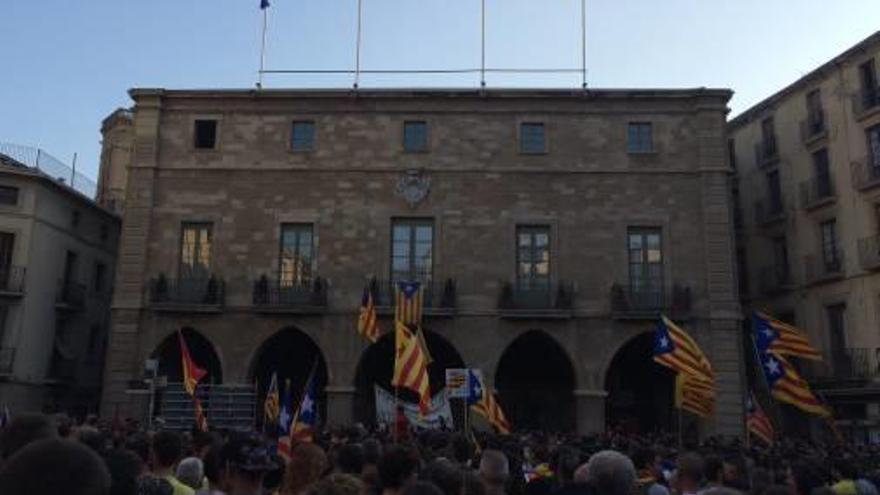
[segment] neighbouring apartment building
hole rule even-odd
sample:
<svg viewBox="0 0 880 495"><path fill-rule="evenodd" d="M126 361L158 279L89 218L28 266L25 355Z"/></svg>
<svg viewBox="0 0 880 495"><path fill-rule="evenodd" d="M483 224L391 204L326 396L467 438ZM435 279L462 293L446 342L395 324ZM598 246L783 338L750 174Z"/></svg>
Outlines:
<svg viewBox="0 0 880 495"><path fill-rule="evenodd" d="M740 213L737 217L741 292L747 307L767 310L805 330L826 356L820 364L801 363L815 389L833 406L839 425L857 435L880 435L880 299L880 98L880 31L730 121L728 126L730 159L737 172Z"/></svg>
<svg viewBox="0 0 880 495"><path fill-rule="evenodd" d="M416 279L424 287L424 330L429 352L432 391L440 391L445 367L479 367L515 426L600 431L608 424L641 431L675 427L671 373L652 362L652 330L661 312L679 321L705 348L717 372L720 389L716 416L698 426L705 432L743 433L741 319L735 276L733 221L725 126L730 91L711 89L653 90L171 90L132 89L131 148L103 403L105 414L168 414L176 406L169 391L144 394L143 380L155 372L159 383L180 381L179 329L194 360L208 372L201 387L230 392L222 398L208 394L202 402L211 424L232 413L252 417L273 372L297 394L312 371L317 377L322 416L329 424L373 420L379 389L389 390L393 355L391 310L394 283ZM378 307L383 336L373 345L356 333L357 312L366 288ZM230 412L223 402L234 394L257 394L243 410ZM145 375L145 362L159 363Z"/></svg>
<svg viewBox="0 0 880 495"><path fill-rule="evenodd" d="M80 416L97 412L110 319L110 304L120 222L119 217L98 206L88 197L73 188L63 178L52 176L23 159L0 153L0 407L8 407L14 414L26 411L66 411ZM18 147L24 157L43 157L44 163L48 155Z"/></svg>

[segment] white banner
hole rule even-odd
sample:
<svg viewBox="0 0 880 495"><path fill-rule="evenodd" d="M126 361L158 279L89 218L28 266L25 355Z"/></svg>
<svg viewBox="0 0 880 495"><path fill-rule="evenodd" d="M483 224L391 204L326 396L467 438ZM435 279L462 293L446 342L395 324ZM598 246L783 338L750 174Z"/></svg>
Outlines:
<svg viewBox="0 0 880 495"><path fill-rule="evenodd" d="M444 424L448 428L453 428L453 417L445 390L433 396L429 410L424 416L419 414L418 404L398 401L398 405L402 406L405 414L410 424L422 429L440 429ZM376 418L377 422L393 425L395 417L395 402L393 394L375 385L375 396Z"/></svg>

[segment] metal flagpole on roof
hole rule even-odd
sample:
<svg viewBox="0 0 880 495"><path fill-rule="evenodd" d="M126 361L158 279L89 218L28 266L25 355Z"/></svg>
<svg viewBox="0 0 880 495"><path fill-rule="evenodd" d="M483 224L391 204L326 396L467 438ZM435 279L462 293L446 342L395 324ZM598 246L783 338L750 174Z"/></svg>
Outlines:
<svg viewBox="0 0 880 495"><path fill-rule="evenodd" d="M267 35L268 19L268 8L270 4L268 0L261 0L260 7L263 13L262 32L261 42L260 59L258 77L257 88L261 89L262 87L266 56Z"/></svg>
<svg viewBox="0 0 880 495"><path fill-rule="evenodd" d="M586 0L581 0L581 59L582 81L582 88L587 89L586 68L586 17L585 10Z"/></svg>
<svg viewBox="0 0 880 495"><path fill-rule="evenodd" d="M481 0L481 87L486 87L485 72L485 0Z"/></svg>
<svg viewBox="0 0 880 495"><path fill-rule="evenodd" d="M357 89L359 84L360 68L360 58L361 36L362 10L362 0L358 0L357 5L357 19L356 42L355 76L353 87Z"/></svg>

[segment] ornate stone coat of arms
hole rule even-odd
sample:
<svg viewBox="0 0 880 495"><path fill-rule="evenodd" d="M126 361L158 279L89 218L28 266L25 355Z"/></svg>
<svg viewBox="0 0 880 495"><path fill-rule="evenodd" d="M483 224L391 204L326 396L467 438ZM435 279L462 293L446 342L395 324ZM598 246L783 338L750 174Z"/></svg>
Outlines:
<svg viewBox="0 0 880 495"><path fill-rule="evenodd" d="M407 202L411 208L415 207L429 194L431 180L422 171L416 170L409 170L399 178L395 189L395 193Z"/></svg>

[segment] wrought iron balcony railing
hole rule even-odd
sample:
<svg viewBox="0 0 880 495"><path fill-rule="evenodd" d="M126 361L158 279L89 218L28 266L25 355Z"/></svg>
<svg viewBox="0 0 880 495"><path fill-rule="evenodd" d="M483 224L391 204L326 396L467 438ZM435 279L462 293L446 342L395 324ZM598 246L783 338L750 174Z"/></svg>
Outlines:
<svg viewBox="0 0 880 495"><path fill-rule="evenodd" d="M783 197L776 199L765 199L759 200L754 203L755 215L755 220L757 224L762 225L775 222L780 221L785 219L785 201Z"/></svg>
<svg viewBox="0 0 880 495"><path fill-rule="evenodd" d="M60 309L69 310L80 310L84 308L87 289L86 285L81 283L70 281L62 281L59 282L59 288L56 300L56 307Z"/></svg>
<svg viewBox="0 0 880 495"><path fill-rule="evenodd" d="M845 261L844 251L838 247L833 256L811 255L804 256L805 277L806 283L815 283L838 278L844 275L845 269Z"/></svg>
<svg viewBox="0 0 880 495"><path fill-rule="evenodd" d="M225 299L225 281L217 276L169 279L162 275L158 277L151 279L149 287L149 301L158 308L167 307L191 307L195 309L200 306L216 309L223 306Z"/></svg>
<svg viewBox="0 0 880 495"><path fill-rule="evenodd" d="M24 294L25 288L25 282L26 268L19 266L10 266L0 267L0 295L10 296L11 295L20 295Z"/></svg>
<svg viewBox="0 0 880 495"><path fill-rule="evenodd" d="M872 157L863 157L851 163L851 173L853 182L853 186L857 189L862 191L873 188L880 185L880 157Z"/></svg>
<svg viewBox="0 0 880 495"><path fill-rule="evenodd" d="M692 305L691 288L675 284L672 289L636 287L618 284L614 284L611 288L611 306L613 317L620 318L653 319L662 314L675 318L685 317L690 313Z"/></svg>
<svg viewBox="0 0 880 495"><path fill-rule="evenodd" d="M861 267L866 270L875 270L880 269L880 235L875 235L869 237L863 238L858 241L859 257Z"/></svg>
<svg viewBox="0 0 880 495"><path fill-rule="evenodd" d="M0 375L7 375L12 373L15 359L15 353L16 349L12 347L0 347Z"/></svg>
<svg viewBox="0 0 880 495"><path fill-rule="evenodd" d="M771 164L778 160L778 151L775 140L763 140L754 146L756 164L760 167Z"/></svg>
<svg viewBox="0 0 880 495"><path fill-rule="evenodd" d="M254 282L253 293L253 305L263 310L302 312L322 312L326 309L328 302L328 290L326 281L320 277L316 277L313 281L289 281L263 276Z"/></svg>
<svg viewBox="0 0 880 495"><path fill-rule="evenodd" d="M836 197L836 191L835 184L830 174L813 177L805 181L800 184L800 191L801 207L805 209L812 209L819 206L832 203Z"/></svg>
<svg viewBox="0 0 880 495"><path fill-rule="evenodd" d="M780 292L790 288L792 284L791 275L788 267L784 267L772 265L765 267L761 270L759 282L761 292L765 294L772 294Z"/></svg>
<svg viewBox="0 0 880 495"><path fill-rule="evenodd" d="M527 283L521 282L503 283L499 295L498 308L502 315L508 317L524 317L528 318L543 317L565 317L570 316L573 309L574 285L566 282L552 283L548 281L544 283Z"/></svg>
<svg viewBox="0 0 880 495"><path fill-rule="evenodd" d="M847 348L839 351L830 353L830 357L831 377L825 377L840 380L869 380L878 376L877 364L872 355L874 350L866 348Z"/></svg>
<svg viewBox="0 0 880 495"><path fill-rule="evenodd" d="M824 111L818 111L817 113L810 115L807 119L800 121L799 125L801 138L804 143L809 143L828 134L825 124Z"/></svg>
<svg viewBox="0 0 880 495"><path fill-rule="evenodd" d="M428 316L434 315L438 316L449 315L455 312L457 305L457 292L455 279L451 278L439 279L440 280L419 281L423 289L423 313ZM395 304L395 297L398 281L371 279L369 285L377 310L386 313L393 311Z"/></svg>

